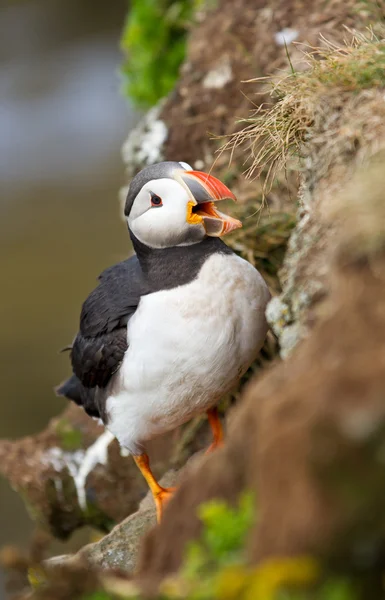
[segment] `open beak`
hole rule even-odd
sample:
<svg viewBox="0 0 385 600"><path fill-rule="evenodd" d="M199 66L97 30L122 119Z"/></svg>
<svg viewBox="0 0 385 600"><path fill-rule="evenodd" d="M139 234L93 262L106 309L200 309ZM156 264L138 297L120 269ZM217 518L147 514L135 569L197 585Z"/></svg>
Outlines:
<svg viewBox="0 0 385 600"><path fill-rule="evenodd" d="M207 236L219 237L236 229L242 227L242 223L238 220L218 211L215 205L215 202L226 199L231 199L236 201L234 194L220 181L211 175L198 171L183 171L178 173L178 178L184 186L188 189L191 199L188 203L186 219L188 223L194 224L203 223Z"/></svg>

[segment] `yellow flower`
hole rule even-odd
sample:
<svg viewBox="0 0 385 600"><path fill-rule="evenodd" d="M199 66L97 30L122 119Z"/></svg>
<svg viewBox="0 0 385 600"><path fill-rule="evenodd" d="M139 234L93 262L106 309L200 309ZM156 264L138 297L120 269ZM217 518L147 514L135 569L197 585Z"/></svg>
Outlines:
<svg viewBox="0 0 385 600"><path fill-rule="evenodd" d="M215 597L224 600L237 600L243 597L244 592L250 581L250 570L244 566L238 565L232 565L234 566L229 566L222 570L218 575L215 590Z"/></svg>
<svg viewBox="0 0 385 600"><path fill-rule="evenodd" d="M289 587L302 587L314 583L320 575L320 569L318 564L312 557L296 557L292 558L272 558L265 561L258 566L253 572L250 583L243 597L244 600L274 600L277 592L280 588Z"/></svg>

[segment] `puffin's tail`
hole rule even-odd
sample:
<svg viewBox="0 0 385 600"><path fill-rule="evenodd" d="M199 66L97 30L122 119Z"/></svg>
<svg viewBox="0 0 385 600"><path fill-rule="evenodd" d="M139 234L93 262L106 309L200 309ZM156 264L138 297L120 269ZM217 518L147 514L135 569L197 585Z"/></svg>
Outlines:
<svg viewBox="0 0 385 600"><path fill-rule="evenodd" d="M56 395L61 397L65 397L75 402L76 404L81 405L82 403L82 388L84 389L79 379L73 374L70 378L65 381L58 386L54 388Z"/></svg>
<svg viewBox="0 0 385 600"><path fill-rule="evenodd" d="M95 400L96 388L86 388L74 373L72 376L54 389L57 396L64 397L76 403L77 405L82 406L86 413L93 417L100 418L100 414Z"/></svg>

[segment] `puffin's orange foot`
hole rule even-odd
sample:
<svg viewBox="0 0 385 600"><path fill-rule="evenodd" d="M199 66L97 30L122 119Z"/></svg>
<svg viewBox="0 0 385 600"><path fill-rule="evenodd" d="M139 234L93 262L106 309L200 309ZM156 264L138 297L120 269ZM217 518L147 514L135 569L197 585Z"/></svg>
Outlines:
<svg viewBox="0 0 385 600"><path fill-rule="evenodd" d="M163 488L156 480L150 468L148 455L144 453L140 455L132 455L135 461L142 474L146 480L151 491L155 502L158 522L160 522L163 512L165 506L171 497L175 490L175 488Z"/></svg>
<svg viewBox="0 0 385 600"><path fill-rule="evenodd" d="M216 407L207 411L207 414L210 426L212 430L214 440L207 450L205 454L209 454L218 448L222 447L224 442L223 443L224 436L221 422L219 418L217 409Z"/></svg>
<svg viewBox="0 0 385 600"><path fill-rule="evenodd" d="M153 495L156 507L157 518L158 524L161 521L163 514L164 509L167 504L174 493L176 489L175 487L165 488L160 487L158 492L157 490Z"/></svg>

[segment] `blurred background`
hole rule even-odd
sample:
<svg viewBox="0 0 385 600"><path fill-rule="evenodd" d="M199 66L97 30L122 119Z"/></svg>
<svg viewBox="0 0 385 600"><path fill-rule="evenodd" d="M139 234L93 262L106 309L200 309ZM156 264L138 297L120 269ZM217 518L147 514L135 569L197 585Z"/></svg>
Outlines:
<svg viewBox="0 0 385 600"><path fill-rule="evenodd" d="M121 144L139 116L121 95L118 71L122 57L119 50L119 41L127 9L127 0L107 3L101 0L2 0L0 7L0 221L1 322L0 353L1 374L0 437L14 438L35 433L44 428L49 418L61 412L65 402L55 397L52 388L69 374L68 355L59 355L58 350L70 342L77 329L80 306L102 269L124 257L131 251L125 226L119 216L118 189L124 182L124 171L120 155ZM21 498L0 478L0 547L4 544L27 546L32 527Z"/></svg>

